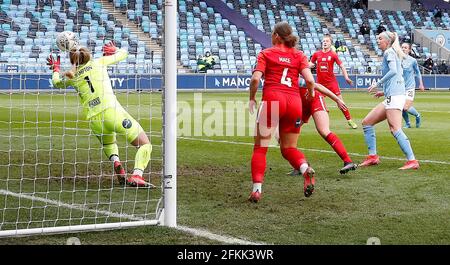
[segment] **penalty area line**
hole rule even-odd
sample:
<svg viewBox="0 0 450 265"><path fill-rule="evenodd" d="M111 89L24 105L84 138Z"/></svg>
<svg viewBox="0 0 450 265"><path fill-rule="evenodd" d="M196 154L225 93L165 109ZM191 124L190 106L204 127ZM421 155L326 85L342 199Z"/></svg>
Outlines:
<svg viewBox="0 0 450 265"><path fill-rule="evenodd" d="M236 145L247 145L252 146L255 144L248 142L240 142L234 141L220 140L208 139L200 138L182 137L178 137L178 139L194 141L208 142L215 143L233 144ZM322 153L328 153L335 154L335 152L334 151L318 149L304 148L298 148L301 150ZM419 162L424 163L450 165L450 162L444 161L427 160L423 159L425 160L419 160ZM405 161L405 158L392 157L380 156L380 158L390 160ZM350 153L350 152L347 154L354 156L362 157L366 157L367 155L368 154ZM267 146L273 148L279 148L279 146L277 145L271 144Z"/></svg>

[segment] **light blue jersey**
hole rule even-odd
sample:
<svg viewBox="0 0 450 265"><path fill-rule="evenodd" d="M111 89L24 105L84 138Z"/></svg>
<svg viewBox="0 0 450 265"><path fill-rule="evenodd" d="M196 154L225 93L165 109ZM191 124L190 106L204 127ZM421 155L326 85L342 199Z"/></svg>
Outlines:
<svg viewBox="0 0 450 265"><path fill-rule="evenodd" d="M422 78L417 61L416 59L408 55L407 56L406 58L402 60L403 75L405 82L405 86L406 90L415 89L416 87L415 77L417 76L420 80Z"/></svg>
<svg viewBox="0 0 450 265"><path fill-rule="evenodd" d="M399 58L393 48L389 48L384 52L382 66L382 78L377 84L378 88L382 86L385 98L386 97L398 95L405 95L405 85L403 77L403 69Z"/></svg>

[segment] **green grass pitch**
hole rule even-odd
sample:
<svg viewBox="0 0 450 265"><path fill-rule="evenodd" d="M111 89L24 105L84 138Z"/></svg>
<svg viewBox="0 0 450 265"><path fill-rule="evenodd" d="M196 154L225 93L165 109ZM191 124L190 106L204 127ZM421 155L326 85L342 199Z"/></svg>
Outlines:
<svg viewBox="0 0 450 265"><path fill-rule="evenodd" d="M192 228L205 229L213 233L268 244L365 244L368 237L379 237L382 244L450 244L450 92L439 92L417 92L414 105L423 117L422 128L404 129L412 144L416 156L422 167L416 171L399 171L405 159L395 140L390 133L386 121L376 126L377 141L381 164L371 168L360 168L346 175L340 175L338 171L342 164L339 158L315 130L312 121L303 127L298 145L316 171L317 191L309 199L303 196L301 178L285 175L291 169L276 147L269 148L262 201L253 205L246 201L251 189L250 164L252 149L252 138L248 133L244 136L184 135L178 139L178 224ZM60 94L3 94L0 99L0 229L98 223L120 220L120 216L110 217L102 215L102 211L121 213L138 218L154 218L157 201L161 195L159 189L153 190L124 189L115 183L110 164L102 153L97 139L91 135L86 122L81 120L78 99L74 93ZM112 231L82 233L76 234L84 244L214 244L221 243L163 227L142 227ZM151 163L146 173L153 184L160 185L161 157L161 95L157 93L118 93L119 101L141 124L151 137L154 146ZM331 122L331 129L340 137L354 161L361 162L367 152L361 127L355 130L349 128L342 113L327 99ZM344 92L343 96L357 124L380 101L363 92ZM0 244L63 244L71 234L0 239ZM225 108L226 101L247 103L248 93L205 93L201 95L204 105L214 101ZM124 137L118 137L121 156L125 158L128 171L132 169L135 149L126 144ZM194 93L178 93L179 103L194 107ZM246 133L253 118L246 114L244 123L234 125L236 130L243 126ZM203 124L211 124L212 110L202 115ZM30 200L20 194L38 196L48 201ZM59 207L47 201L62 202L75 207ZM191 133L199 120L190 116ZM5 195L6 190L18 196Z"/></svg>

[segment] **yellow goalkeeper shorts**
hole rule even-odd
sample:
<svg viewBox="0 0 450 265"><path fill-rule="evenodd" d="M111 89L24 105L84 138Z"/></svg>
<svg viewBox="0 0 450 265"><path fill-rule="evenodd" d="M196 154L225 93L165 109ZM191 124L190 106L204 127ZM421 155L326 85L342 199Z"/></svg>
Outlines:
<svg viewBox="0 0 450 265"><path fill-rule="evenodd" d="M111 144L116 142L116 134L125 135L128 143L132 142L137 138L140 133L144 131L140 124L126 111L120 107L115 108L107 108L102 112L90 118L90 127L92 131L99 139L102 144Z"/></svg>

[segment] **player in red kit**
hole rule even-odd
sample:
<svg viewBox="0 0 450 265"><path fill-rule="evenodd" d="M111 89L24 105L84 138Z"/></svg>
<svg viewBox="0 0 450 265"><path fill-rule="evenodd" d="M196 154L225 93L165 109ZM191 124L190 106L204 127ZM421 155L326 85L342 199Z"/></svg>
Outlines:
<svg viewBox="0 0 450 265"><path fill-rule="evenodd" d="M342 99L341 92L335 75L334 74L334 64L336 63L340 68L342 72L347 83L351 85L353 84L352 80L349 77L344 65L341 61L338 56L335 52L331 50L332 40L331 35L325 35L322 41L322 50L314 53L311 58L311 66L316 66L317 76L317 82L328 88L330 90L336 95ZM349 126L354 129L357 129L357 125L351 118L349 110L342 110L343 113L348 122Z"/></svg>
<svg viewBox="0 0 450 265"><path fill-rule="evenodd" d="M302 101L302 125L308 122L312 115L318 133L327 141L336 153L341 158L344 163L344 167L339 170L340 174L345 174L350 171L356 169L357 165L353 163L342 142L337 135L330 131L328 110L326 106L324 96L327 96L337 103L338 107L344 112L347 108L344 101L333 93L328 89L320 84L316 83L315 90L315 96L313 100L308 100L307 96L308 92L305 86L300 86L300 93ZM287 175L298 175L299 171L294 169ZM276 132L275 137L279 142L279 137Z"/></svg>
<svg viewBox="0 0 450 265"><path fill-rule="evenodd" d="M300 171L304 178L304 196L309 197L314 191L315 180L314 176L315 172L308 164L304 155L297 148L297 143L300 131L302 112L302 104L299 92L298 80L300 73L305 80L309 94L308 98L313 98L315 82L306 57L303 53L295 48L299 39L292 34L292 27L286 22L280 22L275 25L272 35L272 41L273 47L265 49L258 54L257 63L252 75L250 86L249 111L252 115L256 106L256 94L260 81L263 76L265 80L263 88L262 102L259 107L256 120L256 134L254 138L254 145L251 163L251 169L253 188L249 198L250 202L257 202L261 199L262 187L266 165L266 155L271 138L278 125L280 134L280 150L282 155L291 165L295 169Z"/></svg>

